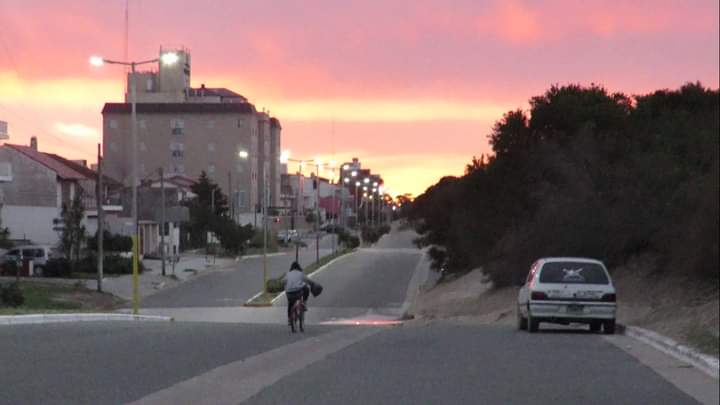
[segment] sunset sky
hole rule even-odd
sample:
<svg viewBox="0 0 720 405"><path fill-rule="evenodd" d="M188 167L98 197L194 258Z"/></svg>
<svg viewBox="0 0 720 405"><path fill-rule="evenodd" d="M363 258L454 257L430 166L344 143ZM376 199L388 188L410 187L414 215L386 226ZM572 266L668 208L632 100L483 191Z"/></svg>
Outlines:
<svg viewBox="0 0 720 405"><path fill-rule="evenodd" d="M473 156L488 152L487 136L492 125L507 110L527 107L527 100L556 83L602 84L611 90L637 94L698 80L707 86L718 88L719 46L718 0L636 1L561 0L377 1L129 0L129 59L156 58L159 47L187 47L192 55L192 86L226 87L245 95L259 109L269 109L283 124L283 147L299 158L321 156L343 161L355 156L374 171L381 173L392 191L419 194L445 174L460 174ZM101 108L106 101L122 101L124 89L123 69L111 66L93 68L87 63L90 54L123 59L125 38L125 0L0 0L0 120L9 121L12 143L27 143L33 134L39 137L41 150L93 161L97 143L101 140Z"/></svg>

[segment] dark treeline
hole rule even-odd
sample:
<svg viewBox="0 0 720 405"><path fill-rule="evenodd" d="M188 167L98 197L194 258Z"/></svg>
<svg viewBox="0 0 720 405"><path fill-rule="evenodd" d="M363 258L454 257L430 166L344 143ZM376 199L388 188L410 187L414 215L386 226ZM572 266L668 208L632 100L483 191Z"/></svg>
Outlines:
<svg viewBox="0 0 720 405"><path fill-rule="evenodd" d="M546 256L587 256L602 259L611 266L620 264L635 254L655 253L661 271L681 273L695 279L718 280L719 116L720 93L697 84L686 84L677 91L661 90L648 95L631 97L618 93L610 94L602 87L573 85L551 88L544 94L530 99L530 113L519 110L507 112L495 125L489 137L494 156L476 158L468 165L464 176L443 178L414 201L409 214L421 236L417 243L432 246L430 252L435 268L443 267L449 272L463 272L482 265L497 286L508 285L524 274L536 258Z"/></svg>

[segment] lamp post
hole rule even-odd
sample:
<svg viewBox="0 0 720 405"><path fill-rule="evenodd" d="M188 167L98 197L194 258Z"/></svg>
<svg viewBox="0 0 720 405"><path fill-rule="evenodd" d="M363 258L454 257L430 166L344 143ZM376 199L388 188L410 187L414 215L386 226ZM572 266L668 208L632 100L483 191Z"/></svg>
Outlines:
<svg viewBox="0 0 720 405"><path fill-rule="evenodd" d="M133 276L133 313L138 315L139 309L139 255L137 199L137 184L138 180L137 165L137 139L136 86L135 80L136 66L161 62L165 65L172 65L178 62L179 56L173 52L168 52L163 54L158 58L136 62L137 61L118 61L106 59L98 56L92 56L89 61L91 65L99 67L105 64L113 64L131 67L130 85L131 119L131 170L132 192L132 208L131 206L133 229L132 242L133 258L132 262Z"/></svg>

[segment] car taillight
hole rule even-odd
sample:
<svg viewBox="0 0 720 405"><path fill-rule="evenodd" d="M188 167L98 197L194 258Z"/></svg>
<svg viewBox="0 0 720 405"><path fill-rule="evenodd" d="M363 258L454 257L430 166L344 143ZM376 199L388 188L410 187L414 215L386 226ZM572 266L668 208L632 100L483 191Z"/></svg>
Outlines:
<svg viewBox="0 0 720 405"><path fill-rule="evenodd" d="M544 292L540 291L533 291L531 294L531 299L534 300L546 300L548 299L547 295Z"/></svg>
<svg viewBox="0 0 720 405"><path fill-rule="evenodd" d="M604 294L602 297L602 301L607 302L616 302L616 294L614 293L607 293L609 294Z"/></svg>

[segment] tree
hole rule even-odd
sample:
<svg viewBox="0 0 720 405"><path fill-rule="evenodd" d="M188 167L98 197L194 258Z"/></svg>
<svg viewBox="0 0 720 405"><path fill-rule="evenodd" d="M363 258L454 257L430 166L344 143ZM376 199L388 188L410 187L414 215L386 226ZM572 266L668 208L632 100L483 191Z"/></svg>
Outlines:
<svg viewBox="0 0 720 405"><path fill-rule="evenodd" d="M0 222L0 248L4 248L6 249L12 247L12 244L9 239L10 235L9 229L1 226L2 223Z"/></svg>
<svg viewBox="0 0 720 405"><path fill-rule="evenodd" d="M196 196L187 203L189 209L190 221L188 225L190 237L190 245L195 248L207 246L207 233L210 232L217 234L219 239L223 238L220 234L224 232L230 232L230 234L224 236L226 241L235 239L232 235L238 234L238 231L227 224L236 225L227 216L229 210L227 197L222 192L219 186L210 179L205 172L202 172L196 183L190 189ZM230 245L236 246L233 242Z"/></svg>
<svg viewBox="0 0 720 405"><path fill-rule="evenodd" d="M76 193L70 204L63 203L61 214L64 227L63 227L60 239L60 248L65 255L71 262L74 269L80 258L80 253L82 245L85 239L85 226L81 224L85 215L85 208L82 201L82 191Z"/></svg>

